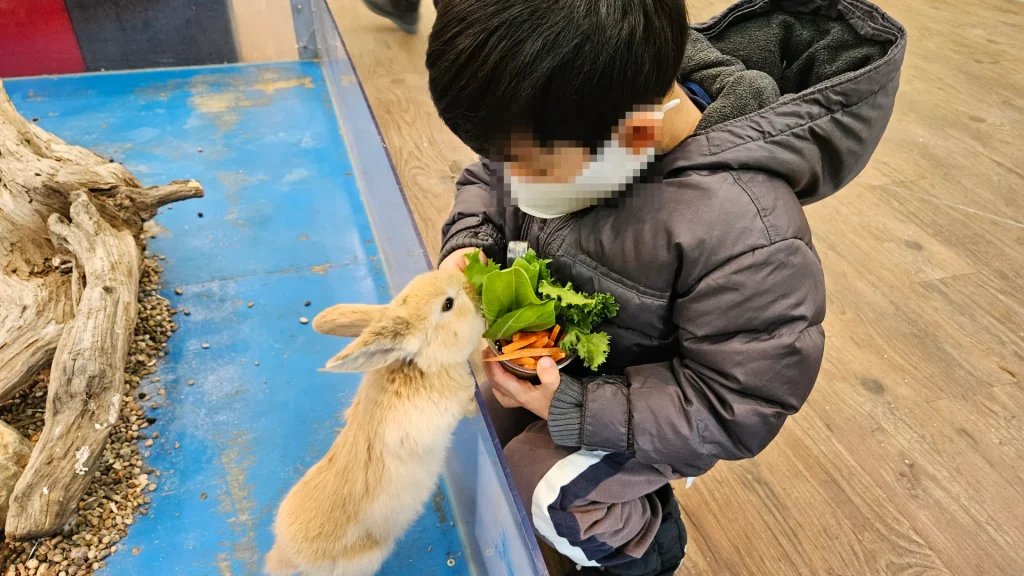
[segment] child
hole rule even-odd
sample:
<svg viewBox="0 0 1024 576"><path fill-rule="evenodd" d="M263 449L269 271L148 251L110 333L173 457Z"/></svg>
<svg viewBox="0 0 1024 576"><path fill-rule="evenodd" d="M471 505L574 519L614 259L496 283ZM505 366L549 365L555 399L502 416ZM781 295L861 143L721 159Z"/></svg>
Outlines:
<svg viewBox="0 0 1024 576"><path fill-rule="evenodd" d="M703 474L719 461L749 458L761 452L805 401L817 377L824 347L825 288L823 274L801 206L825 198L847 184L866 165L890 118L905 47L905 30L866 0L744 0L691 31L682 0L440 0L427 52L430 91L440 115L455 134L483 157L458 179L454 209L444 226L440 267L464 267L466 255L477 248L504 264L506 243L522 240L551 262L552 275L582 290L612 293L621 309L602 329L611 335L611 352L600 373L561 372L547 363L536 388L487 363L494 395L505 407L523 407L539 417L504 448L517 486L539 535L583 570L607 575L673 574L685 554L686 534L668 481Z"/></svg>

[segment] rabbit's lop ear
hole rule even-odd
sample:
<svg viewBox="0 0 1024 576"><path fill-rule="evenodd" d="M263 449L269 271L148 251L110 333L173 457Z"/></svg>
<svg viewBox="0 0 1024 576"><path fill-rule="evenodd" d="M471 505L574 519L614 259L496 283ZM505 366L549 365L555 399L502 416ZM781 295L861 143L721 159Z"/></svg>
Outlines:
<svg viewBox="0 0 1024 576"><path fill-rule="evenodd" d="M322 311L313 319L313 327L316 332L322 334L343 337L355 337L362 333L364 329L381 317L385 306L381 305L353 304L338 304Z"/></svg>
<svg viewBox="0 0 1024 576"><path fill-rule="evenodd" d="M383 367L397 361L412 359L421 344L412 335L411 325L406 319L399 316L388 316L370 325L354 340L338 354L328 361L325 369L329 372L360 372Z"/></svg>

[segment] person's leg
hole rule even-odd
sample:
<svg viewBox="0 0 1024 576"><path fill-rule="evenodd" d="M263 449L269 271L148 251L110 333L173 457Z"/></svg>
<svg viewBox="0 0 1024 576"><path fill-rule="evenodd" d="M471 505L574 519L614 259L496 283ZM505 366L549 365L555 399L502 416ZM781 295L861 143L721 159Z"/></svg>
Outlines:
<svg viewBox="0 0 1024 576"><path fill-rule="evenodd" d="M364 4L374 13L390 20L406 33L415 34L418 29L419 7L419 0L363 0Z"/></svg>
<svg viewBox="0 0 1024 576"><path fill-rule="evenodd" d="M557 445L551 440L545 422L536 422L505 446L505 453L513 478L539 536L586 572L600 567L601 574L630 576L671 574L682 560L685 546L685 532L668 481L673 478L668 471L642 463L626 454L568 450Z"/></svg>

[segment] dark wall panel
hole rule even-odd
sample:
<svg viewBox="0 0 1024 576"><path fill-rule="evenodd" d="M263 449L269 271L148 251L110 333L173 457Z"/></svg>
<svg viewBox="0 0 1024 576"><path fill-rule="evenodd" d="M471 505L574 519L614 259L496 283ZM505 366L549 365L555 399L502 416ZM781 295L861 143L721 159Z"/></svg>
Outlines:
<svg viewBox="0 0 1024 576"><path fill-rule="evenodd" d="M237 52L233 36L228 0L65 0L88 70L93 71L215 64L237 62Z"/></svg>

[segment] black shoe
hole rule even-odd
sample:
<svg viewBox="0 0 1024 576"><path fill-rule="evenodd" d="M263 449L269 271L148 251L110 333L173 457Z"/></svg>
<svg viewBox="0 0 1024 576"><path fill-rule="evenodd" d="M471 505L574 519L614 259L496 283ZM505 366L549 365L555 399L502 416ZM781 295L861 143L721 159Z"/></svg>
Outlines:
<svg viewBox="0 0 1024 576"><path fill-rule="evenodd" d="M687 534L681 518L681 514L670 485L667 484L655 493L662 506L662 517L661 524L648 550L639 558L620 564L608 566L571 569L565 576L672 576L681 564L685 555L687 542Z"/></svg>
<svg viewBox="0 0 1024 576"><path fill-rule="evenodd" d="M419 0L363 0L363 3L375 14L387 18L397 25L400 29L409 34L415 34L418 29Z"/></svg>

